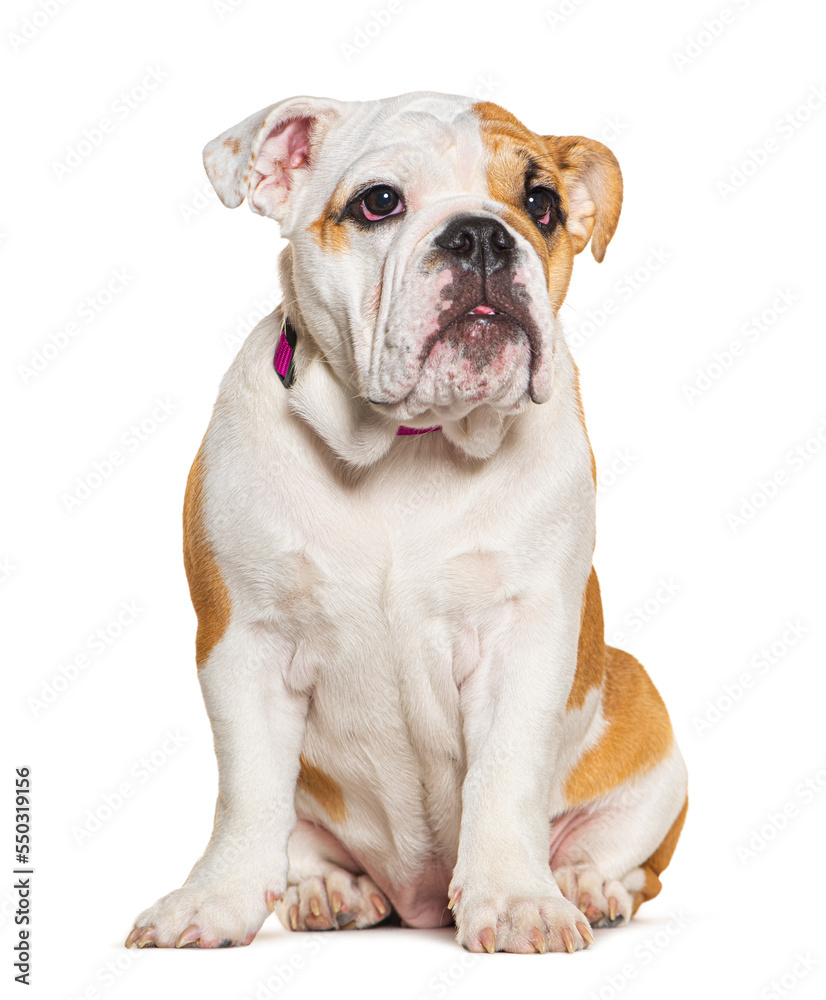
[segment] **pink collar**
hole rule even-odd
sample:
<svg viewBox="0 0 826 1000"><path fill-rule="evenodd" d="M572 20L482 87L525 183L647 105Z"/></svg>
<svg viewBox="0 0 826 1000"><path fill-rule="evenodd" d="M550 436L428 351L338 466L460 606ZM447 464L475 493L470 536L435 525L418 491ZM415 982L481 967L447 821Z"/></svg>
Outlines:
<svg viewBox="0 0 826 1000"><path fill-rule="evenodd" d="M397 436L412 435L418 435L441 430L441 425L424 428L414 428L402 425L400 425L397 431Z"/></svg>
<svg viewBox="0 0 826 1000"><path fill-rule="evenodd" d="M275 371L285 388L289 388L293 383L295 378L294 363L294 351L297 340L297 334L289 320L285 317L273 361ZM441 430L441 426L434 426L426 428L414 428L402 425L397 429L397 436L419 435Z"/></svg>

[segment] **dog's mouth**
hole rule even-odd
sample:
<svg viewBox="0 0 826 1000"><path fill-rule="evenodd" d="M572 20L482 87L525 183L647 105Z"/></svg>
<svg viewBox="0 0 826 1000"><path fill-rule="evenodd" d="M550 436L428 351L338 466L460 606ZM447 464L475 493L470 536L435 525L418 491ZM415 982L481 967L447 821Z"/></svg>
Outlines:
<svg viewBox="0 0 826 1000"><path fill-rule="evenodd" d="M508 347L527 341L529 352L529 365L531 369L540 349L539 336L526 305L511 299L512 283L507 287L498 289L496 282L488 282L489 287L477 292L474 305L468 309L468 289L458 295L452 285L444 289L448 296L453 292L456 299L447 298L447 305L440 314L437 329L422 343L419 357L420 365L424 367L437 345L447 346L461 355L464 360L480 372L495 361Z"/></svg>
<svg viewBox="0 0 826 1000"><path fill-rule="evenodd" d="M442 417L449 412L468 412L467 407L485 402L498 407L523 406L526 398L543 401L535 390L535 374L542 371L546 339L536 319L533 297L516 268L504 267L486 274L444 267L439 273L437 294L422 317L417 336L408 334L407 316L400 313L395 319L387 382L380 375L368 398L373 402L398 405L404 419L428 409ZM408 310L421 308L419 301L407 302Z"/></svg>

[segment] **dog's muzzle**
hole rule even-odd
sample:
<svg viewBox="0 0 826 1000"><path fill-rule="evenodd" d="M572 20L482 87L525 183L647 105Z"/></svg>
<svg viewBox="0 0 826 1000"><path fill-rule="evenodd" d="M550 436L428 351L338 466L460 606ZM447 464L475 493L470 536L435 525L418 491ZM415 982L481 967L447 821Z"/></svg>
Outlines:
<svg viewBox="0 0 826 1000"><path fill-rule="evenodd" d="M401 287L395 286L375 378L368 395L372 402L402 406L405 419L433 408L447 419L452 414L463 414L484 402L510 413L521 409L534 394L534 374L540 364L545 346L531 291L535 284L540 297L546 293L540 271L530 259L532 251L494 215L463 211L448 217L426 242L420 256L409 260Z"/></svg>

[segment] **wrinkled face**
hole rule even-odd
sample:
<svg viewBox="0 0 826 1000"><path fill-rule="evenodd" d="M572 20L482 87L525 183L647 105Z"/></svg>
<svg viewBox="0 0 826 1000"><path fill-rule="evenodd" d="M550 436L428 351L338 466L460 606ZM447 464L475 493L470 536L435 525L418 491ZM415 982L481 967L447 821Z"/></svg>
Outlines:
<svg viewBox="0 0 826 1000"><path fill-rule="evenodd" d="M248 193L253 209L277 218L290 245L291 277L303 324L345 383L395 422L458 419L483 403L509 414L549 398L557 312L567 290L574 254L586 244L596 223L594 254L600 257L617 221L622 183L613 157L597 142L536 136L500 107L442 95L416 94L382 101L343 105L304 99L275 106L215 140L204 153L208 171L226 204Z"/></svg>

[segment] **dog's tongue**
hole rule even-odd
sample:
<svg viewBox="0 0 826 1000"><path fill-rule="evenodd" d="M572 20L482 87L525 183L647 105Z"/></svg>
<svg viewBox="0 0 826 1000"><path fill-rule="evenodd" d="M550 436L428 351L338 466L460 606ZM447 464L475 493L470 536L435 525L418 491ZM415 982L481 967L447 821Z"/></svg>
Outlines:
<svg viewBox="0 0 826 1000"><path fill-rule="evenodd" d="M493 315L497 313L495 310L486 304L478 305L478 306L471 310L469 314Z"/></svg>

